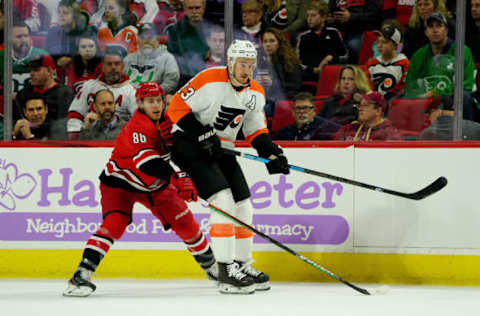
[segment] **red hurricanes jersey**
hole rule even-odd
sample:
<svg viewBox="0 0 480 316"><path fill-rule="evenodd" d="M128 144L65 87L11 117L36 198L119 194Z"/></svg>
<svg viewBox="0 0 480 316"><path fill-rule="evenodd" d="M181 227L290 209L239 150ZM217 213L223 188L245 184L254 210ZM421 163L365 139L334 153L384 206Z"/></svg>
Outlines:
<svg viewBox="0 0 480 316"><path fill-rule="evenodd" d="M108 162L104 171L107 176L112 176L124 181L136 189L147 192L154 191L168 184L165 180L146 174L139 170L141 165L151 160L160 158L166 161L170 161L170 154L165 144L164 137L158 127L144 114L137 110L132 117L117 136L112 154Z"/></svg>

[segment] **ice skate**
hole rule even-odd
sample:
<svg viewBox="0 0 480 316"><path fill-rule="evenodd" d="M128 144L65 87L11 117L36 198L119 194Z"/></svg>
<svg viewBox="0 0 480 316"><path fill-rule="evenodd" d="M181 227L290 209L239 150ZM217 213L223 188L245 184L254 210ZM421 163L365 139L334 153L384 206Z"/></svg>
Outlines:
<svg viewBox="0 0 480 316"><path fill-rule="evenodd" d="M67 289L63 292L63 296L76 297L87 297L95 291L96 287L91 281L91 276L93 272L82 267L79 267L75 272L72 278L68 282Z"/></svg>
<svg viewBox="0 0 480 316"><path fill-rule="evenodd" d="M208 268L204 269L205 272L207 276L208 280L214 281L217 282L218 280L218 276L219 272L218 269L218 265L219 264L215 263L213 265Z"/></svg>
<svg viewBox="0 0 480 316"><path fill-rule="evenodd" d="M255 286L255 281L244 273L240 271L239 264L235 262L230 264L218 262L218 269L219 270L218 277L218 284L220 292L226 294L250 294L254 293L256 285Z"/></svg>
<svg viewBox="0 0 480 316"><path fill-rule="evenodd" d="M244 273L255 281L255 289L258 290L262 291L269 290L270 288L269 280L269 276L263 272L257 270L250 265L254 262L252 261L246 262L244 263L239 261L235 261L239 264L240 268L240 271Z"/></svg>

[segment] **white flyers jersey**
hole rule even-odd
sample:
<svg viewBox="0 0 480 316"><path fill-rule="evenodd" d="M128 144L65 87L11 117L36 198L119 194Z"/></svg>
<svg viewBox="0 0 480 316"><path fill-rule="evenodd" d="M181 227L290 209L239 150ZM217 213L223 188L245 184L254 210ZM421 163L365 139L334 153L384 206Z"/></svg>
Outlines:
<svg viewBox="0 0 480 316"><path fill-rule="evenodd" d="M135 93L136 91L126 75L122 75L122 80L118 83L111 85L104 82L101 77L86 81L76 95L70 106L68 115L67 128L67 132L72 133L80 132L85 115L90 112L95 112L93 106L95 94L100 90L105 89L112 91L115 102L115 113L123 120L128 121L137 108Z"/></svg>
<svg viewBox="0 0 480 316"><path fill-rule="evenodd" d="M206 127L208 125L214 127L219 138L223 140L234 141L241 127L246 139L249 143L256 137L261 134L268 132L264 110L265 100L265 94L263 89L259 83L252 79L249 86L239 91L235 90L229 81L228 74L226 67L215 67L204 70L198 74L192 79L180 90L175 94L170 103L168 110L168 115L174 124L179 121L186 115L192 112L197 120ZM180 127L174 126L174 130Z"/></svg>

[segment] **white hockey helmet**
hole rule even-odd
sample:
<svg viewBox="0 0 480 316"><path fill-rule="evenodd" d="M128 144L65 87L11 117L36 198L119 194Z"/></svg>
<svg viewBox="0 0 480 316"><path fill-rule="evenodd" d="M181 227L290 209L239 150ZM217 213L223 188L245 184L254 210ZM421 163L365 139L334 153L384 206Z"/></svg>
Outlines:
<svg viewBox="0 0 480 316"><path fill-rule="evenodd" d="M234 66L238 58L246 58L255 60L255 66L256 68L257 51L253 43L247 40L233 40L229 47L227 51L227 61L228 69L231 75L231 77L234 81L233 74Z"/></svg>

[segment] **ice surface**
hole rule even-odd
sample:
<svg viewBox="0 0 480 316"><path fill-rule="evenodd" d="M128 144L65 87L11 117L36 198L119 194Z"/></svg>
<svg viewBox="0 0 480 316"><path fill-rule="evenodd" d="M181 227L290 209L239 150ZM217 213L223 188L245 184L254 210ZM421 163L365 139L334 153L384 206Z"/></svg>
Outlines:
<svg viewBox="0 0 480 316"><path fill-rule="evenodd" d="M390 291L384 296L365 296L340 283L272 283L272 290L251 295L223 295L218 293L213 283L206 280L166 280L94 279L98 291L86 298L67 298L60 295L66 287L66 280L28 280L0 279L0 316L74 316L78 315L87 316L173 316L177 315L210 316L220 315L231 316L273 316L282 315L305 316L309 315L330 316L342 315L361 316L365 315L400 316L479 315L478 306L480 288L470 287L400 286L390 284ZM366 284L361 286L371 290L380 285Z"/></svg>

